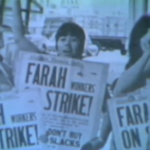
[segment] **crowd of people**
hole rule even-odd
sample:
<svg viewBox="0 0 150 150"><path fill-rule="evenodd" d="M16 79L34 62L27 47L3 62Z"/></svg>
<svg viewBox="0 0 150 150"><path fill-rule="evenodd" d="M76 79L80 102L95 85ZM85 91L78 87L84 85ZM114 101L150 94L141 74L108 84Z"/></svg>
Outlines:
<svg viewBox="0 0 150 150"><path fill-rule="evenodd" d="M112 87L112 93L110 94L106 84L106 91L105 98L103 106L104 120L104 124L102 129L103 131L99 138L100 139L98 145L95 147L100 149L104 146L107 140L109 134L111 130L112 130L107 107L107 100L112 97L116 97L121 95L127 93L134 91L145 86L146 86L146 81L150 76L150 34L149 30L150 26L150 16L144 15L135 23L130 34L128 50L129 54L129 60L124 71L122 75L113 82ZM78 24L71 22L66 22L60 26L56 33L55 38L56 47L57 53L59 57L67 57L77 59L82 59L82 55L84 51L85 39L85 34L83 29ZM13 0L12 10L13 14L13 19L11 25L11 27L17 47L17 51L19 54L19 51L25 51L38 53L42 53L41 50L28 39L26 38L21 13L20 0ZM5 58L0 57L0 91L7 91L12 89L15 85L14 80L14 76L13 72L12 67L5 64ZM92 144L95 140L90 139L93 140L89 142L82 147L82 150L95 150ZM3 38L1 33L0 49L3 47ZM17 57L17 52L15 56Z"/></svg>

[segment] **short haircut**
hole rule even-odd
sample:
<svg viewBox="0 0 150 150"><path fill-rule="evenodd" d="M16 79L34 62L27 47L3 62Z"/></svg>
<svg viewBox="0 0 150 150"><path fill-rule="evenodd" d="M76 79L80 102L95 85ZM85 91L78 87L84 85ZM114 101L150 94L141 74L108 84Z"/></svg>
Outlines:
<svg viewBox="0 0 150 150"><path fill-rule="evenodd" d="M55 37L56 39L55 38L56 42L56 47L57 49L57 44L58 40L61 36L65 36L70 35L74 36L78 38L80 43L79 55L83 55L82 54L84 50L85 37L85 33L83 29L81 28L83 27L81 27L75 23L71 22L65 22L67 23L63 23L59 28L57 32Z"/></svg>

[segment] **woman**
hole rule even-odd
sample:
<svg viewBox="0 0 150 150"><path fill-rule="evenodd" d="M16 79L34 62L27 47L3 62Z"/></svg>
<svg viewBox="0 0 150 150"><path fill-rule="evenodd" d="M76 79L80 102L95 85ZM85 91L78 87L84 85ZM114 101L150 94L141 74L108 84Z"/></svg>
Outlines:
<svg viewBox="0 0 150 150"><path fill-rule="evenodd" d="M118 95L119 94L123 94L125 93L134 91L143 87L146 86L146 80L149 79L150 79L150 16L148 15L144 15L146 16L142 16L135 25L131 33L131 37L129 45L129 51L130 57L129 61L126 66L126 70L118 80L115 88L114 93ZM147 150L149 150L150 148L150 134L149 134L147 146Z"/></svg>
<svg viewBox="0 0 150 150"><path fill-rule="evenodd" d="M130 36L129 47L129 51L130 57L128 62L126 66L126 70L118 80L115 87L114 92L114 96L118 96L119 95L128 93L139 89L145 86L146 86L146 81L149 77L150 79L150 16L148 15L144 15L137 21L133 28ZM150 148L148 144L148 149Z"/></svg>
<svg viewBox="0 0 150 150"><path fill-rule="evenodd" d="M113 97L119 96L136 90L145 86L146 84L146 79L150 77L150 31L149 33L150 25L150 16L146 15L140 18L136 23L133 28L131 32L129 44L129 51L130 57L129 61L126 66L126 70L121 76L119 79L115 80L113 87L114 87L113 92ZM107 107L105 109L105 114L103 118L103 125L102 133L99 138L94 139L82 147L82 150L94 150L98 150L98 149L103 147L106 143L106 141L111 130L111 125L108 112ZM115 145L113 140L111 149L115 149ZM95 146L92 146L96 144L95 149L93 148ZM107 104L103 105L107 106Z"/></svg>
<svg viewBox="0 0 150 150"><path fill-rule="evenodd" d="M140 18L134 26L130 36L129 49L130 58L129 61L126 66L126 70L118 80L115 87L114 94L115 96L126 93L131 92L145 86L146 82L146 79L150 77L150 31L149 33L150 25L150 16L146 15Z"/></svg>

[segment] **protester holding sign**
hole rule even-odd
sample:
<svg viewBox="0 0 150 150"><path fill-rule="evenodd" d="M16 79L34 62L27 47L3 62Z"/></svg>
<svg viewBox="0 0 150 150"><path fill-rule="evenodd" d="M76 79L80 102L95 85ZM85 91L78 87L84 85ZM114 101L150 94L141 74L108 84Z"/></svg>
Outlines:
<svg viewBox="0 0 150 150"><path fill-rule="evenodd" d="M127 94L136 91L144 89L146 87L148 91L150 90L149 87L148 82L146 82L150 76L150 42L149 44L150 39L150 35L149 31L150 25L150 17L147 15L143 16L136 22L136 23L133 28L130 36L129 49L130 58L128 63L126 66L126 70L123 74L118 80L114 91L114 96L118 95ZM149 96L146 94L144 92L145 96ZM143 134L140 134L141 138ZM148 111L147 114L148 116ZM129 77L130 75L130 79Z"/></svg>
<svg viewBox="0 0 150 150"><path fill-rule="evenodd" d="M77 59L82 59L82 55L84 47L85 38L85 34L82 28L77 25L77 24L69 22L62 25L58 30L56 34L56 48L58 52L58 56L65 57L69 57ZM14 34L15 39L18 45L19 50L26 51L35 52L39 53L40 51L35 45L25 38L24 33L23 25L21 16L20 5L20 0L14 0L13 3L13 16L14 16L12 29ZM109 115L107 114L105 114L103 119L105 120L104 123L102 131L103 131L101 135L99 135L101 140L97 139L94 139L98 142L93 146L94 149L98 147L100 148L104 146L104 142L106 141L111 128L109 120L107 116ZM110 97L108 91L106 91L106 97ZM103 104L106 105L106 104L107 103Z"/></svg>
<svg viewBox="0 0 150 150"><path fill-rule="evenodd" d="M126 67L127 70L124 73L118 80L114 89L114 97L117 96L130 92L134 91L145 86L146 84L146 78L149 78L150 76L150 47L149 43L150 39L150 34L148 31L150 27L150 17L147 15L145 15L140 18L134 26L131 33L130 38L129 47L130 59ZM90 145L90 142L89 144L85 146L86 150ZM109 126L108 131L112 130L109 128L112 126Z"/></svg>

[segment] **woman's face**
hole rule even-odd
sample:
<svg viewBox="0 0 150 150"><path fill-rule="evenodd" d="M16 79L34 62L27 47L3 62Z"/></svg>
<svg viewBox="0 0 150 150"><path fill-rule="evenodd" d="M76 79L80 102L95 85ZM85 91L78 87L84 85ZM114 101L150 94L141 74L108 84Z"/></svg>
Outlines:
<svg viewBox="0 0 150 150"><path fill-rule="evenodd" d="M57 45L58 55L60 56L74 58L80 57L78 55L78 51L82 50L80 48L80 44L79 39L75 36L69 35L65 35L67 36L60 36L58 40Z"/></svg>

